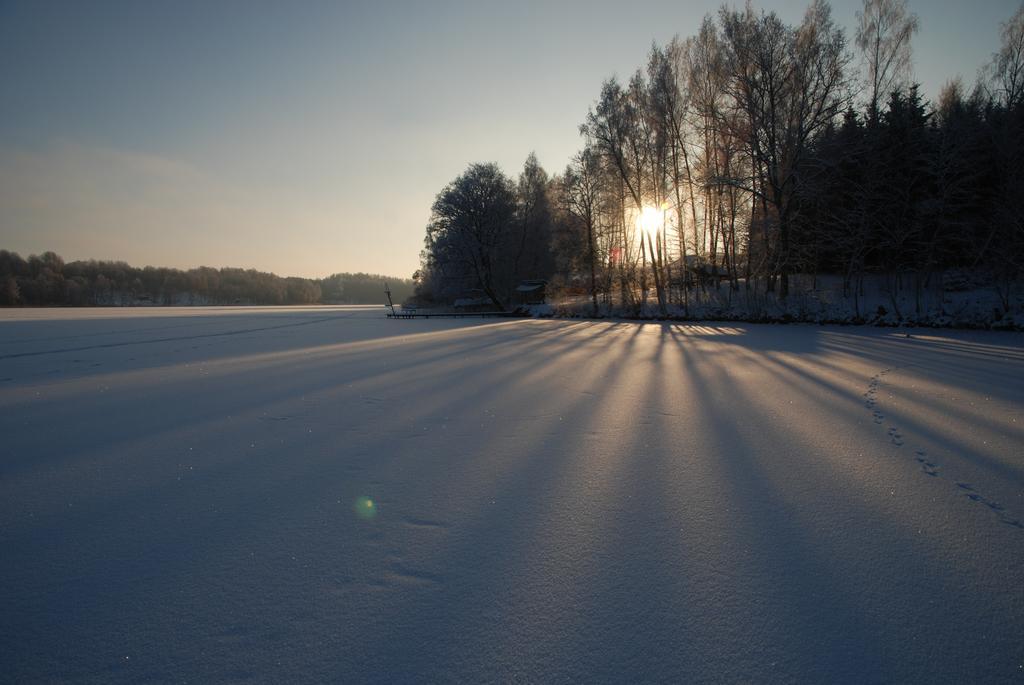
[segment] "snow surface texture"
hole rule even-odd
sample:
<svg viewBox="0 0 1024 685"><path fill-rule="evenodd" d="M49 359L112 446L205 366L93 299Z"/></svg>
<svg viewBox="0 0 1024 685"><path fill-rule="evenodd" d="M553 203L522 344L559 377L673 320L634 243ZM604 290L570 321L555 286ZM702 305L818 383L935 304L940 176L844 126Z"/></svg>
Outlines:
<svg viewBox="0 0 1024 685"><path fill-rule="evenodd" d="M1024 673L1024 336L1016 333L777 326L529 320L384 320L381 308L240 309L10 310L0 314L0 680L10 682L849 682L1021 682Z"/></svg>

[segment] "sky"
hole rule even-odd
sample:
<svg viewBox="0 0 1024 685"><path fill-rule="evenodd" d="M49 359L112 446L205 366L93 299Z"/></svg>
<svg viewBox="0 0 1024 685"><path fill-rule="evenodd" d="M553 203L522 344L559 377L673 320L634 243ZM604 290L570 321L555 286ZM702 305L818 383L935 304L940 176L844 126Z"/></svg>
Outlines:
<svg viewBox="0 0 1024 685"><path fill-rule="evenodd" d="M550 174L562 170L581 145L578 129L607 77L626 78L644 63L651 45L695 34L704 15L716 12L722 2L706 0L563 1L295 2L180 0L175 2L0 0L0 248L33 255L51 249L66 259L117 259L138 266L234 266L314 278L348 270L408 277L416 270L431 203L438 192L473 162L494 162L515 177L531 150ZM1021 0L908 1L922 28L913 41L916 78L927 98L935 98L944 82L959 74L968 86L999 45L999 24L1013 15ZM754 5L798 23L808 2L765 0ZM851 38L861 0L833 1L833 16Z"/></svg>

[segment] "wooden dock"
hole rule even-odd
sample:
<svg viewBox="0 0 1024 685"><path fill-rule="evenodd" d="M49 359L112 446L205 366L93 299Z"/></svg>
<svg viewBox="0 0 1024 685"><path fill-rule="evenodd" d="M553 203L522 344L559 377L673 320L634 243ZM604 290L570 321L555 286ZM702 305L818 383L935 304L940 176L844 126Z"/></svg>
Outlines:
<svg viewBox="0 0 1024 685"><path fill-rule="evenodd" d="M387 313L387 318L392 319L438 318L468 318L472 317L491 318L513 318L527 316L519 313L499 311L481 312L428 312L406 311L399 310Z"/></svg>
<svg viewBox="0 0 1024 685"><path fill-rule="evenodd" d="M440 318L455 318L478 317L504 318L523 317L528 315L520 313L501 311L469 311L437 312L427 311L421 312L416 309L403 309L400 305L397 309L392 300L389 284L385 283L385 293L387 297L387 307L390 311L386 316L390 319Z"/></svg>

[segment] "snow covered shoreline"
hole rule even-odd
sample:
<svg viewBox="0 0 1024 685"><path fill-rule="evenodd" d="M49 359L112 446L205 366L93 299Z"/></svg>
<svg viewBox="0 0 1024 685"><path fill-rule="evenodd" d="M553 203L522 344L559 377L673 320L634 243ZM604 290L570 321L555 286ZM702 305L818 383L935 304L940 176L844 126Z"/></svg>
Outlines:
<svg viewBox="0 0 1024 685"><path fill-rule="evenodd" d="M805 324L891 328L912 328L962 330L1024 331L1024 323L1019 322L1018 317L1003 317L997 320L987 320L983 318L961 319L943 316L923 319L894 317L886 314L865 318L853 316L837 317L794 315L787 313L776 315L761 314L756 316L740 311L721 312L717 311L699 315L685 312L674 306L665 317L655 314L637 315L614 309L599 311L598 317L593 317L587 312L576 307L568 308L557 306L549 309L532 308L532 315L538 318L589 319L598 320L611 319L641 323L646 322L663 322L721 324L736 323L785 325L792 324Z"/></svg>
<svg viewBox="0 0 1024 685"><path fill-rule="evenodd" d="M791 295L783 299L767 291L761 283L748 291L741 285L739 290L731 290L727 284L689 291L686 305L677 301L668 306L667 316L661 316L656 302L650 296L644 307L599 302L599 316L636 320L664 320L684 322L803 323L830 325L1024 331L1024 286L1015 283L1002 290L981 279L960 273L951 273L928 288L898 287L888 278L865 279L857 293L843 288L842 278L834 276L794 276ZM593 309L588 297L558 297L552 305L532 308L534 315L575 318L591 316Z"/></svg>

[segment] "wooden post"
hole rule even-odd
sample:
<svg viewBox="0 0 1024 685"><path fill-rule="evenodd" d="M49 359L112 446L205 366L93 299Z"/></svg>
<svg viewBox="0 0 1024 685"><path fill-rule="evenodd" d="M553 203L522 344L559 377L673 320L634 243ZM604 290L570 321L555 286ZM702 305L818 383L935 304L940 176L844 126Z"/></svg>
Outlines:
<svg viewBox="0 0 1024 685"><path fill-rule="evenodd" d="M396 317L396 314L392 300L391 296L391 292L388 284L386 281L385 286L385 292L387 296L388 304L391 310L392 317Z"/></svg>

